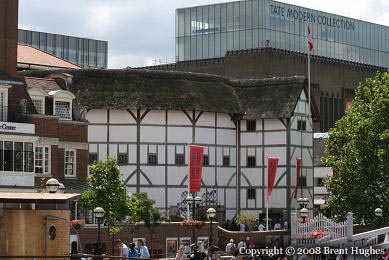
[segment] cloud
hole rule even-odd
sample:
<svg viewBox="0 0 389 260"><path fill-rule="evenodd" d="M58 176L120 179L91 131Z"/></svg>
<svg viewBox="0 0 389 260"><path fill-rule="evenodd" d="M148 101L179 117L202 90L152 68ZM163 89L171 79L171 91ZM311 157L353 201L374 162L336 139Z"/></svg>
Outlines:
<svg viewBox="0 0 389 260"><path fill-rule="evenodd" d="M108 41L109 53L108 63L110 68L116 68L142 66L153 64L153 60L170 60L175 58L175 9L192 6L225 2L229 2L224 0L213 1L208 0L98 0L19 0L19 28L90 38ZM389 0L370 0L358 1L357 5L354 0L328 0L324 1L314 0L283 0L288 3L368 21L388 25L389 21Z"/></svg>

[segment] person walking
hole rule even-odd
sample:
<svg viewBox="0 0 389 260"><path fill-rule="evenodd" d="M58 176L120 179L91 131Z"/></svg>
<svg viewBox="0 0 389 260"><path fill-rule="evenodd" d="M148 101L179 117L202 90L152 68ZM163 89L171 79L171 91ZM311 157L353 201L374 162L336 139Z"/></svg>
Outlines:
<svg viewBox="0 0 389 260"><path fill-rule="evenodd" d="M136 251L135 245L134 243L130 243L129 246L129 251L128 258L132 259L140 257L139 256L137 249Z"/></svg>
<svg viewBox="0 0 389 260"><path fill-rule="evenodd" d="M199 249L197 245L196 244L192 244L191 247L192 252L190 256L190 259L193 260L200 260L204 259L205 256L203 254Z"/></svg>
<svg viewBox="0 0 389 260"><path fill-rule="evenodd" d="M175 260L186 260L187 258L184 252L185 247L183 246L185 245L181 245L178 250L176 255Z"/></svg>
<svg viewBox="0 0 389 260"><path fill-rule="evenodd" d="M236 244L235 246L234 241L233 239L230 239L230 242L226 245L225 252L227 254L232 255L234 252L236 248Z"/></svg>
<svg viewBox="0 0 389 260"><path fill-rule="evenodd" d="M241 250L241 248L244 248L244 251L247 247L247 246L242 237L240 241L241 242L239 242L237 247L238 247L239 250Z"/></svg>
<svg viewBox="0 0 389 260"><path fill-rule="evenodd" d="M116 240L116 245L118 249L119 255L123 259L127 259L127 258L129 254L129 250L127 246L119 239Z"/></svg>
<svg viewBox="0 0 389 260"><path fill-rule="evenodd" d="M138 239L137 241L138 251L139 258L150 258L149 250L148 250L147 246L144 245L144 241L142 239Z"/></svg>
<svg viewBox="0 0 389 260"><path fill-rule="evenodd" d="M220 260L220 256L218 252L219 251L219 247L215 246L212 245L208 250L207 255L207 259L210 260Z"/></svg>
<svg viewBox="0 0 389 260"><path fill-rule="evenodd" d="M240 254L239 249L236 248L234 252L232 258L231 256L231 260L242 260L242 258Z"/></svg>

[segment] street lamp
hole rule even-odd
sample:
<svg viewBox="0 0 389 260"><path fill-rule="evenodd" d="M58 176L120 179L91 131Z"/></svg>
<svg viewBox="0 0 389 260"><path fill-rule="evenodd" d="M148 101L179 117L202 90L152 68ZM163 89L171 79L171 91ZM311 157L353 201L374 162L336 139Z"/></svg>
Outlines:
<svg viewBox="0 0 389 260"><path fill-rule="evenodd" d="M58 192L61 193L65 193L65 188L64 184L60 183L59 182Z"/></svg>
<svg viewBox="0 0 389 260"><path fill-rule="evenodd" d="M306 208L302 208L300 211L300 215L303 220L303 223L305 223L305 219L308 217L309 213L308 209Z"/></svg>
<svg viewBox="0 0 389 260"><path fill-rule="evenodd" d="M102 218L103 218L105 213L104 209L100 207L96 207L94 210L95 217L97 218L98 222L98 227L97 242L97 246L94 254L96 255L100 255L102 254L101 249L100 232L101 217Z"/></svg>
<svg viewBox="0 0 389 260"><path fill-rule="evenodd" d="M309 202L309 199L307 198L299 198L297 201L297 202L299 205L300 206L300 210L307 207Z"/></svg>
<svg viewBox="0 0 389 260"><path fill-rule="evenodd" d="M53 178L50 178L46 183L46 188L49 192L50 193L56 193L60 185L57 179Z"/></svg>
<svg viewBox="0 0 389 260"><path fill-rule="evenodd" d="M383 210L380 208L376 208L374 212L375 216L380 217L384 216L383 215Z"/></svg>
<svg viewBox="0 0 389 260"><path fill-rule="evenodd" d="M209 247L212 246L213 241L212 234L212 227L213 219L215 218L216 214L216 210L213 208L209 208L206 213L207 216L210 221L210 232L209 243Z"/></svg>
<svg viewBox="0 0 389 260"><path fill-rule="evenodd" d="M200 204L201 200L202 200L201 197L197 196L196 197L189 195L186 199L186 200L190 207L192 207L192 219L195 220L196 218L196 206Z"/></svg>

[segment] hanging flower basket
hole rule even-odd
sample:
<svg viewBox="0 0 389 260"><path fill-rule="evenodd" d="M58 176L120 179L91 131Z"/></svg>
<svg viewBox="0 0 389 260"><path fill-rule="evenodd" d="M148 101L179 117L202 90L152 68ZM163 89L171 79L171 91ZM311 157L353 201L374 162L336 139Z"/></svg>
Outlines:
<svg viewBox="0 0 389 260"><path fill-rule="evenodd" d="M190 220L183 220L181 223L184 228L192 228L194 227L198 229L202 228L205 224L205 222L204 221Z"/></svg>
<svg viewBox="0 0 389 260"><path fill-rule="evenodd" d="M70 223L75 230L79 230L83 224L84 223L80 220L74 220L70 221Z"/></svg>

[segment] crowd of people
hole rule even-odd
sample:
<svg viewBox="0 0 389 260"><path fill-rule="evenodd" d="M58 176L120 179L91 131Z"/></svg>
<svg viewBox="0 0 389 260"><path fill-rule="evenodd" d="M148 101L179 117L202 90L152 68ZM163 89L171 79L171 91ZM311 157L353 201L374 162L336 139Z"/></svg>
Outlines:
<svg viewBox="0 0 389 260"><path fill-rule="evenodd" d="M227 230L232 231L247 231L245 232L254 231L265 231L266 229L266 221L260 222L258 218L253 225L248 225L241 223L238 224L235 218L231 220L227 220L222 227ZM287 220L283 221L280 219L276 220L269 220L269 230L280 230L285 229L287 230L289 226Z"/></svg>
<svg viewBox="0 0 389 260"><path fill-rule="evenodd" d="M136 243L130 243L128 246L125 244L119 239L116 240L116 245L118 249L119 253L119 257L120 255L123 259L134 258L150 258L150 254L148 248L144 243L145 242L141 239L137 239L137 245L134 244Z"/></svg>

